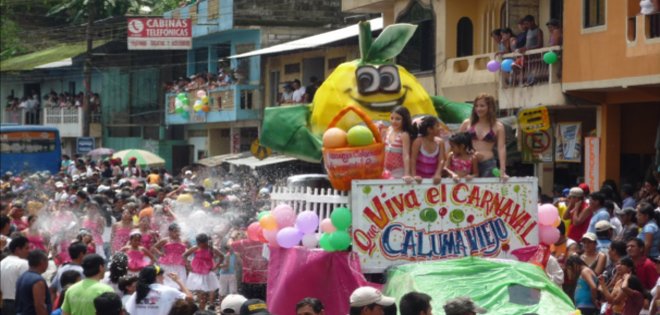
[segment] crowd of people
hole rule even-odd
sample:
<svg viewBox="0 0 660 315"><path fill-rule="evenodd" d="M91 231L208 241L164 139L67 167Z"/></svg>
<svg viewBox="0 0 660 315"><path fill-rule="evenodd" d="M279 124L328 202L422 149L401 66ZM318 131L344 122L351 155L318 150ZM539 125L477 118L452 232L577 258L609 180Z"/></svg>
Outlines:
<svg viewBox="0 0 660 315"><path fill-rule="evenodd" d="M278 105L295 104L311 103L317 90L322 84L322 80L319 80L315 75L310 78L310 84L306 86L303 86L300 80L296 79L290 82L285 82L281 92L278 99Z"/></svg>
<svg viewBox="0 0 660 315"><path fill-rule="evenodd" d="M21 122L20 116L23 111L25 115L25 122L28 124L39 124L41 120L41 110L44 108L63 108L68 109L79 108L83 106L85 96L83 92L75 93L63 92L59 94L53 90L46 94L41 98L35 90L20 98L13 95L9 95L6 100L5 114L13 117L8 121ZM89 98L90 111L94 113L100 113L101 109L101 102L99 93L92 93Z"/></svg>

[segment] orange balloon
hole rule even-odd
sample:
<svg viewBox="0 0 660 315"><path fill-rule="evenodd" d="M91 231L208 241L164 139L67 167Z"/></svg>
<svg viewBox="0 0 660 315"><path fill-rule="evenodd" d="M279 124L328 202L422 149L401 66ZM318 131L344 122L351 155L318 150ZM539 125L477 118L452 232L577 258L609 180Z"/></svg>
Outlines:
<svg viewBox="0 0 660 315"><path fill-rule="evenodd" d="M265 230L276 230L278 227L277 222L275 217L269 214L264 216L259 220L259 222L260 226Z"/></svg>

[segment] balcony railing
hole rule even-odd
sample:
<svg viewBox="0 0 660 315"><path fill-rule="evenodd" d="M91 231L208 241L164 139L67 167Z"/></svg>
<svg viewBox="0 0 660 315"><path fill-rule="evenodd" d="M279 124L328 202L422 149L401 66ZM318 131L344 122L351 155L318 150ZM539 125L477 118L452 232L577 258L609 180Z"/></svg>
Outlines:
<svg viewBox="0 0 660 315"><path fill-rule="evenodd" d="M166 94L166 102L167 113L166 122L171 123L184 124L190 122L224 122L241 120L258 119L260 105L258 103L259 97L255 94L259 93L259 86L251 85L234 84L220 87L207 91L209 111L208 113L194 111L194 104L197 99L196 91L186 93L187 97L189 101L188 114L183 115L176 113L176 93L170 93Z"/></svg>
<svg viewBox="0 0 660 315"><path fill-rule="evenodd" d="M551 46L527 51L525 54L513 53L503 55L503 59L512 59L514 62L512 67L513 71L509 72L500 71L500 85L502 89L531 86L539 84L547 84L558 83L561 77L561 46ZM556 52L558 59L552 66L543 61L543 55L551 51Z"/></svg>

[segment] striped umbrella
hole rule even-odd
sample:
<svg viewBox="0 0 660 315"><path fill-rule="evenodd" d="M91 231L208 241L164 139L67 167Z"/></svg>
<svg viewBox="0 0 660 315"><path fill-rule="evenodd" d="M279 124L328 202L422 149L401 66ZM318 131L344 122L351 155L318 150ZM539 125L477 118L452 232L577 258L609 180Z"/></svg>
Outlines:
<svg viewBox="0 0 660 315"><path fill-rule="evenodd" d="M146 166L149 167L156 167L165 165L165 160L157 155L148 151L137 149L129 149L116 152L113 156L113 158L121 158L123 165L127 165L130 158L135 157L137 160L137 164L142 167Z"/></svg>

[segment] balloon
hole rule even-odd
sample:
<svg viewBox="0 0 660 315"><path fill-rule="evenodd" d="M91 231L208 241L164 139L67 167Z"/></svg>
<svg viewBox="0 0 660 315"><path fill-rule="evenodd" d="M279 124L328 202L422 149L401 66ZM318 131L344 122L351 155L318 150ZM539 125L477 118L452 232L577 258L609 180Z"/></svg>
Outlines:
<svg viewBox="0 0 660 315"><path fill-rule="evenodd" d="M269 212L271 211L263 211L259 212L259 213L257 217L258 220L261 220L261 218L271 213Z"/></svg>
<svg viewBox="0 0 660 315"><path fill-rule="evenodd" d="M303 235L297 228L293 227L286 227L282 229L277 233L277 241L280 246L284 248L290 248L298 245L302 239Z"/></svg>
<svg viewBox="0 0 660 315"><path fill-rule="evenodd" d="M198 90L196 94L198 98L201 98L206 96L207 94L205 90Z"/></svg>
<svg viewBox="0 0 660 315"><path fill-rule="evenodd" d="M263 235L263 230L259 223L258 222L254 222L249 225L247 229L247 233L248 239L255 241L259 241L260 239L259 235Z"/></svg>
<svg viewBox="0 0 660 315"><path fill-rule="evenodd" d="M551 245L558 241L560 236L559 230L557 228L550 226L539 225L539 241L544 244L549 245Z"/></svg>
<svg viewBox="0 0 660 315"><path fill-rule="evenodd" d="M311 211L304 211L299 213L296 220L296 227L304 234L309 234L315 232L319 224L319 217L315 212Z"/></svg>
<svg viewBox="0 0 660 315"><path fill-rule="evenodd" d="M176 97L178 100L182 100L187 99L187 95L184 93L178 93Z"/></svg>
<svg viewBox="0 0 660 315"><path fill-rule="evenodd" d="M330 234L324 232L319 240L319 246L324 250L330 252L335 251L330 242Z"/></svg>
<svg viewBox="0 0 660 315"><path fill-rule="evenodd" d="M271 214L270 214L263 216L259 221L259 223L264 230L270 230L270 231L279 229L278 228L278 224L276 218Z"/></svg>
<svg viewBox="0 0 660 315"><path fill-rule="evenodd" d="M202 111L206 113L208 113L210 111L210 107L207 105L203 105L202 107Z"/></svg>
<svg viewBox="0 0 660 315"><path fill-rule="evenodd" d="M488 71L493 72L493 73L498 71L500 68L500 62L496 60L492 60L487 63L487 67Z"/></svg>
<svg viewBox="0 0 660 315"><path fill-rule="evenodd" d="M295 223L296 219L296 215L294 210L290 206L286 204L280 204L273 210L271 214L276 220L277 224L280 228L287 227L292 227Z"/></svg>
<svg viewBox="0 0 660 315"><path fill-rule="evenodd" d="M181 100L183 105L186 106L190 105L189 104L189 99L187 98L185 98Z"/></svg>
<svg viewBox="0 0 660 315"><path fill-rule="evenodd" d="M507 73L512 71L512 67L514 62L512 59L506 59L501 62L501 70Z"/></svg>
<svg viewBox="0 0 660 315"><path fill-rule="evenodd" d="M278 231L276 230L263 230L263 236L267 243L270 245L274 247L279 247L279 245L277 241L277 237Z"/></svg>
<svg viewBox="0 0 660 315"><path fill-rule="evenodd" d="M386 170L384 170L381 175L382 179L392 179L392 176L390 171Z"/></svg>
<svg viewBox="0 0 660 315"><path fill-rule="evenodd" d="M559 217L557 217L555 222L551 225L556 228L560 225L561 222L561 218Z"/></svg>
<svg viewBox="0 0 660 315"><path fill-rule="evenodd" d="M323 232L327 233L331 233L337 230L335 226L332 223L331 219L330 218L326 218L320 221L320 230Z"/></svg>
<svg viewBox="0 0 660 315"><path fill-rule="evenodd" d="M183 107L177 107L175 110L176 113L181 115L182 114L186 111L185 110Z"/></svg>
<svg viewBox="0 0 660 315"><path fill-rule="evenodd" d="M316 247L318 245L319 241L317 235L318 234L313 233L311 234L307 234L303 236L302 241L303 246L304 246L311 249Z"/></svg>
<svg viewBox="0 0 660 315"><path fill-rule="evenodd" d="M202 106L204 105L199 104L195 104L193 108L194 111L198 113L202 112Z"/></svg>
<svg viewBox="0 0 660 315"><path fill-rule="evenodd" d="M205 96L201 98L201 103L204 105L208 105L209 101L207 96Z"/></svg>
<svg viewBox="0 0 660 315"><path fill-rule="evenodd" d="M433 222L437 219L438 215L438 213L432 208L426 208L421 211L419 215L421 220L424 222L432 223Z"/></svg>
<svg viewBox="0 0 660 315"><path fill-rule="evenodd" d="M348 228L351 224L351 213L349 209L344 207L340 207L334 209L331 214L331 221L334 226L339 230L344 230Z"/></svg>
<svg viewBox="0 0 660 315"><path fill-rule="evenodd" d="M185 111L181 113L182 118L186 119L186 120L190 118L190 115L188 111Z"/></svg>
<svg viewBox="0 0 660 315"><path fill-rule="evenodd" d="M194 202L192 195L188 194L182 194L177 197L177 202L181 203L190 204Z"/></svg>
<svg viewBox="0 0 660 315"><path fill-rule="evenodd" d="M500 177L501 173L498 167L492 169L492 175L495 177Z"/></svg>
<svg viewBox="0 0 660 315"><path fill-rule="evenodd" d="M554 224L558 217L559 216L558 209L551 204L544 204L540 206L539 205L538 214L538 222L540 225L551 226Z"/></svg>
<svg viewBox="0 0 660 315"><path fill-rule="evenodd" d="M543 59L546 64L551 65L557 62L558 58L557 54L553 51L548 51L550 52L546 52L543 56Z"/></svg>
<svg viewBox="0 0 660 315"><path fill-rule="evenodd" d="M209 188L211 188L213 184L212 183L211 179L209 178L205 178L203 182L203 186L208 189Z"/></svg>
<svg viewBox="0 0 660 315"><path fill-rule="evenodd" d="M346 250L351 244L351 238L349 233L345 231L341 230L338 230L330 234L330 238L329 240L330 244L334 249L339 250Z"/></svg>

